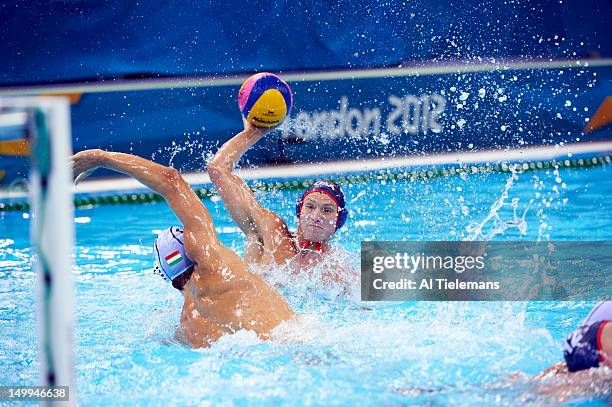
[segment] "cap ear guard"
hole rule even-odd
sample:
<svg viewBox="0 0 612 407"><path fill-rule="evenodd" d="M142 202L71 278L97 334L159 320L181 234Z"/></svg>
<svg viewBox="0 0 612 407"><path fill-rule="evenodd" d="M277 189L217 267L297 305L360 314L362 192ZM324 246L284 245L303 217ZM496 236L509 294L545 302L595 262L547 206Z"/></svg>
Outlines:
<svg viewBox="0 0 612 407"><path fill-rule="evenodd" d="M346 208L342 208L338 214L337 224L336 226L336 230L342 227L345 223L348 218L349 213L347 209Z"/></svg>
<svg viewBox="0 0 612 407"><path fill-rule="evenodd" d="M298 218L300 217L301 209L303 201L303 197L301 197L296 203L295 209L296 211L296 215Z"/></svg>
<svg viewBox="0 0 612 407"><path fill-rule="evenodd" d="M155 274L161 276L164 280L168 282L170 281L160 266L156 261L154 264L153 270L153 274Z"/></svg>

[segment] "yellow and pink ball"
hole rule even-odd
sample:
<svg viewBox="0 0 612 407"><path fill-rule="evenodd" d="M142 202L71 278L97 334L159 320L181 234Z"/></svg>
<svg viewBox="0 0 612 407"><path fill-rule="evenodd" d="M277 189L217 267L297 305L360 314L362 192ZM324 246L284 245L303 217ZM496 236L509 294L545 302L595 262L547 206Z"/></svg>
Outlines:
<svg viewBox="0 0 612 407"><path fill-rule="evenodd" d="M290 112L292 105L292 94L289 85L277 75L270 73L259 73L248 78L242 85L239 91L238 100L238 104L243 117L251 124L255 126L267 128L274 127L280 124Z"/></svg>

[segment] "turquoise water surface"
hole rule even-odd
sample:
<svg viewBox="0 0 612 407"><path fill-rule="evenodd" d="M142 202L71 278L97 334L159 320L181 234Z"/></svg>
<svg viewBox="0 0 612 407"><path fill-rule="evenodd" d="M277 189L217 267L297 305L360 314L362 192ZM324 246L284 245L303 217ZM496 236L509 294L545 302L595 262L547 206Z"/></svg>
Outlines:
<svg viewBox="0 0 612 407"><path fill-rule="evenodd" d="M279 342L264 342L247 332L225 337L208 349L191 349L172 341L182 303L180 294L152 272L152 245L156 232L178 222L165 203L104 206L76 209L76 370L79 403L86 405L131 404L187 405L298 404L329 405L537 405L554 403L527 379L562 359L561 347L564 336L578 325L592 307L592 302L376 303L360 301L358 280L351 295L318 282L317 276L286 279L282 291L294 309L305 317ZM414 181L379 181L343 186L352 216L334 240L348 264L358 269L361 240L610 240L612 236L612 213L609 202L612 195L612 169L606 166L587 169L542 170L513 175L506 173L480 174ZM29 217L21 212L0 212L0 385L35 385L38 377L33 288L35 277L30 268ZM217 198L204 201L213 215L221 241L242 253L244 239ZM261 194L264 205L280 214L295 229L294 205L298 190ZM571 399L575 403L591 405L609 404L612 392L603 384L594 389L595 393ZM272 280L286 274L281 268L267 272Z"/></svg>

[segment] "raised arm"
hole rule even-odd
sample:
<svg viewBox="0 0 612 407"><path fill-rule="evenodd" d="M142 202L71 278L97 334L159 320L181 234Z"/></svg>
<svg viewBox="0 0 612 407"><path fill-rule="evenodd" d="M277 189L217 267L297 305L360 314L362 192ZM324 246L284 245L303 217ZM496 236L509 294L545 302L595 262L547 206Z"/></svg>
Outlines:
<svg viewBox="0 0 612 407"><path fill-rule="evenodd" d="M218 190L226 208L234 221L247 236L255 233L263 239L262 233L270 229L265 226L270 225L271 221L279 224L284 222L273 212L261 206L254 194L245 181L232 172L234 167L242 155L265 135L270 130L257 128L244 121L245 129L225 143L210 162L208 166L208 172L211 180Z"/></svg>
<svg viewBox="0 0 612 407"><path fill-rule="evenodd" d="M217 240L212 219L208 211L189 185L176 169L164 166L134 155L96 150L84 150L72 156L74 173L78 182L95 170L101 167L113 170L131 176L149 188L162 195L184 226L188 229L205 233L211 239Z"/></svg>

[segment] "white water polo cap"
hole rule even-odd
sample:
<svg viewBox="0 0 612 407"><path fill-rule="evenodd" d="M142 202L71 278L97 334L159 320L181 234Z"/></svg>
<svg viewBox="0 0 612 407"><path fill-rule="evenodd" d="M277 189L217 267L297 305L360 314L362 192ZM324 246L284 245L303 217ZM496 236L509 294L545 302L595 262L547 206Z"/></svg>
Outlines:
<svg viewBox="0 0 612 407"><path fill-rule="evenodd" d="M178 227L174 226L162 231L155 240L154 247L155 262L154 269L155 273L162 275L166 280L171 281L192 268L195 263L188 259L185 253L184 244L183 230Z"/></svg>

